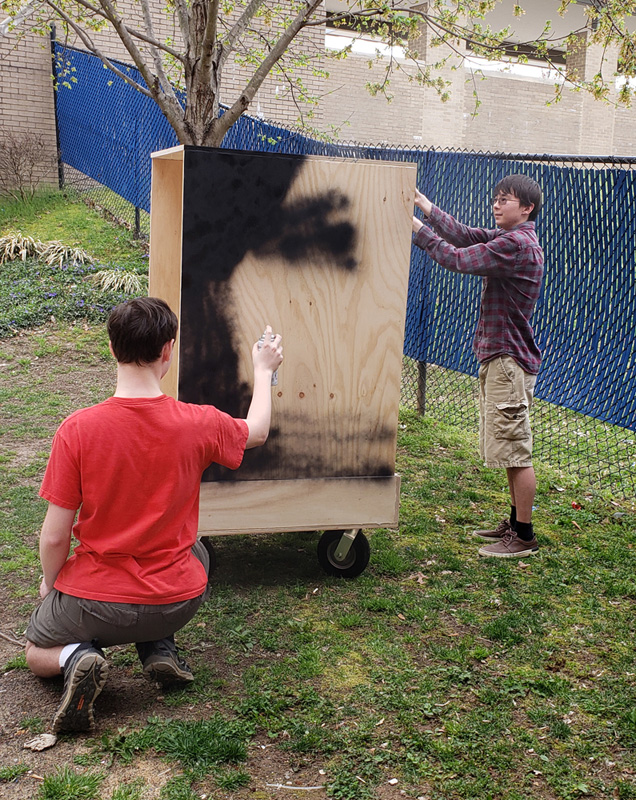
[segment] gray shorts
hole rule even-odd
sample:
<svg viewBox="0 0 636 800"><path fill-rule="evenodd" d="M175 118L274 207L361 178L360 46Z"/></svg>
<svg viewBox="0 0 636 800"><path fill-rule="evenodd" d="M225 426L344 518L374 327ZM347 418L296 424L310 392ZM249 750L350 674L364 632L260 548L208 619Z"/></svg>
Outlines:
<svg viewBox="0 0 636 800"><path fill-rule="evenodd" d="M523 371L511 356L500 356L482 364L479 371L480 405L480 454L487 467L515 468L532 466L532 435L530 425L529 413L532 406L536 376Z"/></svg>
<svg viewBox="0 0 636 800"><path fill-rule="evenodd" d="M168 637L186 625L209 595L209 585L203 594L189 600L163 605L151 605L116 603L84 599L65 594L53 589L32 614L26 633L27 640L39 647L46 648L78 642L95 641L101 647L140 642L155 641ZM209 565L209 555L199 540L192 548L192 552L208 571Z"/></svg>

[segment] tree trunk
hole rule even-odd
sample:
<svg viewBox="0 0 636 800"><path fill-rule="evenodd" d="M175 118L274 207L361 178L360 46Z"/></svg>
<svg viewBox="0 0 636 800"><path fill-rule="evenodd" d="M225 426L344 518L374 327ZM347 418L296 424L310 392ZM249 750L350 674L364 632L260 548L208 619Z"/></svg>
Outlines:
<svg viewBox="0 0 636 800"><path fill-rule="evenodd" d="M202 58L203 49L206 45L205 37L208 20L209 4L204 0L193 0L190 11L189 50L186 54L185 68L186 102L184 117L185 130L190 141L181 143L185 144L219 146L221 142L215 132L219 111L219 93L220 77L217 70L218 64L218 43L210 42L207 46L212 48L209 59ZM210 64L209 70L204 70L204 63Z"/></svg>

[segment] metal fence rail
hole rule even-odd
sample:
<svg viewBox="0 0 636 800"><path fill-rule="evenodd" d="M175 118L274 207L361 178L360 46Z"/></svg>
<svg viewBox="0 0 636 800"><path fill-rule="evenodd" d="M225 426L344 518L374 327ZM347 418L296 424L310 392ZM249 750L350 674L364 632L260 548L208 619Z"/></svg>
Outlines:
<svg viewBox="0 0 636 800"><path fill-rule="evenodd" d="M593 484L636 497L636 304L636 159L442 151L317 141L301 133L245 116L229 131L222 146L242 150L415 162L418 166L418 184L436 204L472 226L491 226L490 196L493 186L506 174L520 171L536 179L544 189L545 203L537 222L537 233L546 253L544 288L533 321L544 359L536 389L537 402L534 413L535 454L563 471L583 476ZM57 60L74 68L78 83L57 93L57 117L65 180L115 217L147 236L149 229L151 152L176 145L176 136L155 105L108 71L90 54L56 46ZM437 266L420 250L413 247L404 348L405 358L402 392L404 404L460 426L477 427L476 364L470 347L478 313L481 281L475 277L452 274Z"/></svg>

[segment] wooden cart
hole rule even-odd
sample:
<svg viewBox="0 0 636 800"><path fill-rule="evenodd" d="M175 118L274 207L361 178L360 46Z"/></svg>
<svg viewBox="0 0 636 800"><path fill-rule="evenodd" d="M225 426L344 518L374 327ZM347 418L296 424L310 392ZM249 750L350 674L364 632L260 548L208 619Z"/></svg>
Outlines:
<svg viewBox="0 0 636 800"><path fill-rule="evenodd" d="M235 472L214 465L203 476L200 503L200 532L205 536L288 531L324 531L317 553L321 564L329 574L350 577L360 574L369 561L369 544L359 529L398 525L399 479L394 470L416 167L409 164L266 154L181 146L153 154L150 255L150 294L164 298L181 318L174 364L164 380L164 391L183 401L213 404L237 417L246 415L251 393L251 349L266 323L282 334L285 357L273 395L272 429L266 446L246 452L242 466Z"/></svg>

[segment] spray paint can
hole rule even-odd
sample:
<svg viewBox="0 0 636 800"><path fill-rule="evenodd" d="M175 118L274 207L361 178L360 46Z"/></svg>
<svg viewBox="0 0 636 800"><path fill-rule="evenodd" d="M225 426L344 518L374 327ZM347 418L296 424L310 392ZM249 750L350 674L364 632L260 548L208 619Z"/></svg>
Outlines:
<svg viewBox="0 0 636 800"><path fill-rule="evenodd" d="M271 385L276 387L278 384L278 370L275 370L272 374ZM266 332L263 332L258 341L258 349L260 350L265 339Z"/></svg>

